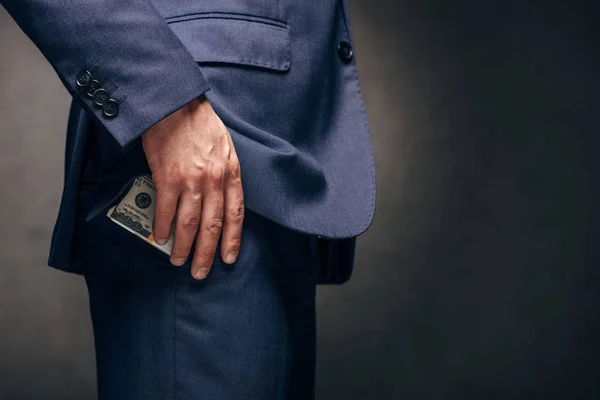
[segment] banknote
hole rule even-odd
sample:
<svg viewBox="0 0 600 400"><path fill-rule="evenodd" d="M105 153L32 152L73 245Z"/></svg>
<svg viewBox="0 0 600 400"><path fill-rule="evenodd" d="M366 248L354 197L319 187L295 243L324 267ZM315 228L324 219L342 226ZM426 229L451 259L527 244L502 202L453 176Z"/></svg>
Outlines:
<svg viewBox="0 0 600 400"><path fill-rule="evenodd" d="M171 235L168 241L165 245L160 245L155 242L153 234L153 227L155 204L156 190L153 181L149 176L144 175L138 177L134 180L133 184L129 191L118 204L109 209L107 216L114 222L170 256L172 249L174 228L171 229Z"/></svg>

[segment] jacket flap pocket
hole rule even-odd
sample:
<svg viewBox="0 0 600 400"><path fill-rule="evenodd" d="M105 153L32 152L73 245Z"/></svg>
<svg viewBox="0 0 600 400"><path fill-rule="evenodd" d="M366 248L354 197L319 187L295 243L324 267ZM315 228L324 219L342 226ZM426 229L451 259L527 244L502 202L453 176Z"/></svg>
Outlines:
<svg viewBox="0 0 600 400"><path fill-rule="evenodd" d="M286 24L278 21L262 18L237 15L212 13L166 19L169 25L198 63L228 63L259 67L286 72L290 66L290 54L289 31Z"/></svg>

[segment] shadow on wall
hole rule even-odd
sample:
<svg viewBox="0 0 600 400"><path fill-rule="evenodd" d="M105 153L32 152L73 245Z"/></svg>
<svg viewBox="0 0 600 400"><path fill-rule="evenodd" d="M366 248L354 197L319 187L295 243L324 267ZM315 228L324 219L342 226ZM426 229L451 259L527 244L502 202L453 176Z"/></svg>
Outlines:
<svg viewBox="0 0 600 400"><path fill-rule="evenodd" d="M378 203L374 225L358 242L356 272L349 286L320 290L319 394L322 399L517 399L599 398L597 363L600 359L600 350L596 339L600 333L598 254L598 165L596 153L599 143L595 119L599 33L588 4L581 2L552 2L514 1L499 3L465 1L453 4L432 0L420 2L350 1L356 39L356 55L375 142L378 179Z"/></svg>

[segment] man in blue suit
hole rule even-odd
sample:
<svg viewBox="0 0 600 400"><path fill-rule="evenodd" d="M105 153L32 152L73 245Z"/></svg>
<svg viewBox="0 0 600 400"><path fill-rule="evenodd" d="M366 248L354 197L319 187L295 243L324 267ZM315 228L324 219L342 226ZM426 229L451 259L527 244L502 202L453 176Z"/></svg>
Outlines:
<svg viewBox="0 0 600 400"><path fill-rule="evenodd" d="M46 57L73 98L67 132L64 190L49 255L49 266L84 276L88 287L96 350L99 399L312 399L314 389L315 333L315 286L319 283L344 283L351 275L356 237L369 228L375 208L375 175L371 141L356 69L345 0L122 0L3 0L4 7ZM113 223L105 214L123 196L137 175L151 174L157 189L153 234L158 244L167 240L173 224L174 241L170 257Z"/></svg>

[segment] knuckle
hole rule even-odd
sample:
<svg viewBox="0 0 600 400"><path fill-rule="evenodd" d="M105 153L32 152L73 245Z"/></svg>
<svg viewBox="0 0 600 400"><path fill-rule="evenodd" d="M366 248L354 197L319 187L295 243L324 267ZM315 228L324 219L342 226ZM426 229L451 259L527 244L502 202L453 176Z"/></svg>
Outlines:
<svg viewBox="0 0 600 400"><path fill-rule="evenodd" d="M193 168L190 168L187 173L187 178L186 182L188 185L197 186L202 182L206 173L206 165L202 162L198 162L193 165Z"/></svg>
<svg viewBox="0 0 600 400"><path fill-rule="evenodd" d="M180 189L187 189L188 187L196 185L198 181L201 174L196 168L188 168L179 170L173 174L174 186Z"/></svg>
<svg viewBox="0 0 600 400"><path fill-rule="evenodd" d="M226 246L222 246L225 248L225 247L231 251L239 251L239 250L241 246L241 238L238 236L234 237L232 237L227 239L227 241Z"/></svg>
<svg viewBox="0 0 600 400"><path fill-rule="evenodd" d="M164 223L168 225L170 221L168 220L172 219L172 213L170 209L168 208L163 207L161 208L157 208L155 211L156 223L160 224Z"/></svg>
<svg viewBox="0 0 600 400"><path fill-rule="evenodd" d="M214 259L215 255L214 253L207 249L202 249L197 252L196 253L194 258L195 258L194 262L196 265L201 264L207 266L205 267L210 267Z"/></svg>
<svg viewBox="0 0 600 400"><path fill-rule="evenodd" d="M168 183L162 183L162 185L158 185L157 186L155 182L156 194L157 202L161 204L162 207L169 206L173 205L176 201L177 195L179 191L177 186L170 182Z"/></svg>
<svg viewBox="0 0 600 400"><path fill-rule="evenodd" d="M196 176L200 176L205 172L207 168L207 164L206 160L202 159L198 159L193 161L193 168L189 170L191 174L192 174Z"/></svg>
<svg viewBox="0 0 600 400"><path fill-rule="evenodd" d="M189 193L193 201L199 201L201 196L201 186L199 180L200 179L193 178L195 179L190 179L185 182L183 186L184 186L185 191Z"/></svg>
<svg viewBox="0 0 600 400"><path fill-rule="evenodd" d="M188 182L189 182L196 185L203 180L204 176L206 173L206 169L202 166L198 166L191 171L188 176Z"/></svg>
<svg viewBox="0 0 600 400"><path fill-rule="evenodd" d="M195 230L198 226L200 221L200 217L197 215L191 215L189 216L185 216L180 218L178 222L181 227L186 230Z"/></svg>
<svg viewBox="0 0 600 400"><path fill-rule="evenodd" d="M230 163L229 170L229 176L232 178L237 178L241 177L241 168L239 163L236 159L236 161Z"/></svg>
<svg viewBox="0 0 600 400"><path fill-rule="evenodd" d="M224 166L219 164L214 164L210 171L210 179L216 182L218 182L223 181L225 174L225 168Z"/></svg>
<svg viewBox="0 0 600 400"><path fill-rule="evenodd" d="M209 222L208 222L204 228L205 231L210 234L214 235L218 235L221 231L223 225L223 221L220 219L214 219Z"/></svg>
<svg viewBox="0 0 600 400"><path fill-rule="evenodd" d="M245 208L244 204L243 203L238 206L233 208L230 212L229 215L229 219L233 220L234 222L238 222L244 218Z"/></svg>
<svg viewBox="0 0 600 400"><path fill-rule="evenodd" d="M195 187L195 188L189 195L192 202L196 205L202 200L202 192L200 188L199 187Z"/></svg>
<svg viewBox="0 0 600 400"><path fill-rule="evenodd" d="M182 173L178 172L172 172L165 178L162 185L172 190L174 190L182 184L180 183L184 180L184 176Z"/></svg>

